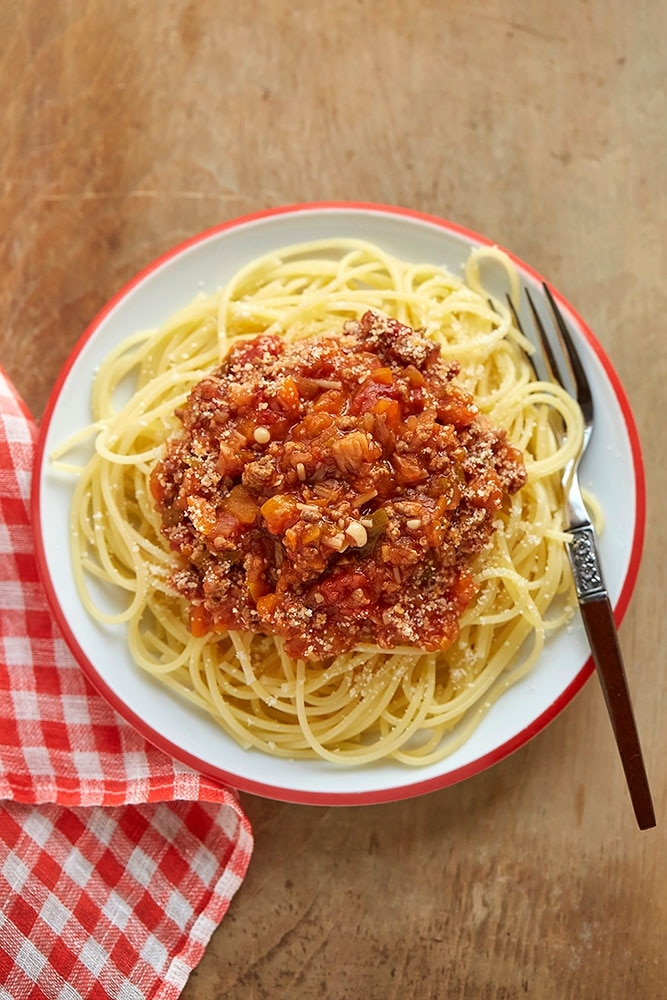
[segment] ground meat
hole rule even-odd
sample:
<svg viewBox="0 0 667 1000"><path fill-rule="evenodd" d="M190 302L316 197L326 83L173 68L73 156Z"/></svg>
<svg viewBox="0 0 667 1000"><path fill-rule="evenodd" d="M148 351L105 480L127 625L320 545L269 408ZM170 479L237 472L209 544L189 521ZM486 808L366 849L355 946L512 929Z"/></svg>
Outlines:
<svg viewBox="0 0 667 1000"><path fill-rule="evenodd" d="M404 644L430 651L446 648L458 634L458 619L476 591L470 563L487 542L505 498L523 485L526 477L522 455L479 413L472 397L456 381L459 366L440 362L438 344L399 322L370 312L336 333L291 343L277 336L262 335L235 343L224 363L195 386L178 416L184 428L168 442L166 453L151 477L151 490L162 519L162 532L183 561L171 583L189 601L191 629L197 635L236 629L280 636L290 656L321 659L344 652L365 641L389 649Z"/></svg>

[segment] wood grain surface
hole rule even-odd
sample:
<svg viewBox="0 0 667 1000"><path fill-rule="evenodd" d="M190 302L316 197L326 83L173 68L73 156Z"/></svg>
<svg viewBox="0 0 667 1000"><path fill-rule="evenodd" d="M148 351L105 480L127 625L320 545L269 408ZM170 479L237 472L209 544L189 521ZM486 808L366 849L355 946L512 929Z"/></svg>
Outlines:
<svg viewBox="0 0 667 1000"><path fill-rule="evenodd" d="M667 188L666 5L659 0L630 5L626 0L402 0L253 0L0 0L0 97L4 124L0 146L0 361L37 417L73 344L108 297L141 266L188 235L245 212L297 201L343 199L401 204L450 218L507 246L549 277L588 322L611 357L630 399L643 441L648 491L647 545L637 587L621 633L659 819L657 830L637 832L596 677L545 732L504 762L461 785L408 802L357 808L298 807L243 796L257 839L249 874L183 993L184 1000L450 998L454 1000L651 1000L667 996L667 855L665 849L666 569L664 384L667 376Z"/></svg>

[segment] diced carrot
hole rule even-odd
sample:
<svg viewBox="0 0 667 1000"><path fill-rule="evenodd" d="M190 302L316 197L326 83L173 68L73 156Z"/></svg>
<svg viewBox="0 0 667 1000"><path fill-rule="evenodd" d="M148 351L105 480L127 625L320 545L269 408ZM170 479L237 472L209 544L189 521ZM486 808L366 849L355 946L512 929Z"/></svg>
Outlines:
<svg viewBox="0 0 667 1000"><path fill-rule="evenodd" d="M330 389L321 393L317 399L313 402L313 410L319 412L325 412L331 414L340 414L343 410L346 399L345 395L342 391L334 389Z"/></svg>
<svg viewBox="0 0 667 1000"><path fill-rule="evenodd" d="M296 416L300 412L301 406L301 400L296 383L291 376L287 376L280 387L278 394L278 399L282 407L289 413Z"/></svg>
<svg viewBox="0 0 667 1000"><path fill-rule="evenodd" d="M309 525L304 531L301 537L301 544L306 545L318 541L321 536L321 530L319 526L315 525Z"/></svg>
<svg viewBox="0 0 667 1000"><path fill-rule="evenodd" d="M397 400L385 398L380 398L373 407L373 412L379 415L384 415L388 427L393 431L397 431L400 427L402 416L400 404Z"/></svg>
<svg viewBox="0 0 667 1000"><path fill-rule="evenodd" d="M458 607L459 611L464 610L475 595L479 589L472 574L468 571L463 569L453 585L450 592Z"/></svg>
<svg viewBox="0 0 667 1000"><path fill-rule="evenodd" d="M215 527L217 519L216 507L203 497L195 495L188 498L187 503L188 511L190 519L196 531L204 535L210 535Z"/></svg>
<svg viewBox="0 0 667 1000"><path fill-rule="evenodd" d="M394 380L393 373L389 367L380 367L373 370L369 376L369 379L374 382L385 385L392 385Z"/></svg>
<svg viewBox="0 0 667 1000"><path fill-rule="evenodd" d="M403 375L411 388L415 388L425 384L425 379L422 373L413 365L409 365L403 370Z"/></svg>
<svg viewBox="0 0 667 1000"><path fill-rule="evenodd" d="M194 637L201 637L207 634L211 627L211 622L209 614L203 605L197 604L191 604L189 612L190 629Z"/></svg>
<svg viewBox="0 0 667 1000"><path fill-rule="evenodd" d="M255 522L258 512L258 507L249 491L242 485L235 485L222 503L223 509L233 515L243 526L250 526Z"/></svg>
<svg viewBox="0 0 667 1000"><path fill-rule="evenodd" d="M270 617L275 611L279 601L278 596L274 593L269 593L259 597L256 602L256 609L261 618L265 618Z"/></svg>
<svg viewBox="0 0 667 1000"><path fill-rule="evenodd" d="M273 534L281 534L298 519L298 510L295 499L287 495L277 494L270 498L261 506L260 510L269 530Z"/></svg>
<svg viewBox="0 0 667 1000"><path fill-rule="evenodd" d="M333 424L332 415L328 412L314 412L306 415L298 427L298 433L296 433L297 429L295 429L295 437L315 438L324 430Z"/></svg>
<svg viewBox="0 0 667 1000"><path fill-rule="evenodd" d="M256 577L256 578L247 580L247 588L249 593L253 600L258 601L267 594L268 586L264 578Z"/></svg>
<svg viewBox="0 0 667 1000"><path fill-rule="evenodd" d="M248 442L253 440L254 431L257 425L257 421L256 416L252 415L251 415L237 419L236 428Z"/></svg>

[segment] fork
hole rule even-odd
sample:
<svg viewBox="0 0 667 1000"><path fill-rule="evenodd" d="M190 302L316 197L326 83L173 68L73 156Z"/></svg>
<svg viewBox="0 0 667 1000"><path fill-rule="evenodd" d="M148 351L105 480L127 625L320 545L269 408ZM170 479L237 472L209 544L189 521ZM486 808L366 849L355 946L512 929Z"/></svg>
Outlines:
<svg viewBox="0 0 667 1000"><path fill-rule="evenodd" d="M544 364L550 380L566 389L566 369L583 417L584 429L582 445L577 455L567 463L562 476L570 538L567 548L583 623L606 702L637 823L641 830L656 826L656 819L611 604L605 584L599 557L595 528L591 522L583 499L578 475L579 465L591 439L594 423L594 408L592 392L584 367L564 317L546 283L541 283L553 321L554 338L550 339L530 291L525 291ZM517 328L525 335L517 310L508 295L508 304Z"/></svg>

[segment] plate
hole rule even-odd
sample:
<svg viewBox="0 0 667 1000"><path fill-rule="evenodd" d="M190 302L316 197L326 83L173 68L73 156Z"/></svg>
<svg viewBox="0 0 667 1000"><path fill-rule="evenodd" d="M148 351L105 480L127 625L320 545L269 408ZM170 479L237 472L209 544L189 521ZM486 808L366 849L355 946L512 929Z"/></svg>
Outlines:
<svg viewBox="0 0 667 1000"><path fill-rule="evenodd" d="M416 769L389 762L351 769L316 760L285 760L242 749L206 715L168 691L136 667L128 652L123 628L104 629L88 617L77 595L68 548L69 508L74 481L50 467L51 449L89 422L89 391L94 370L116 343L137 329L157 326L201 291L213 292L246 263L263 254L300 241L348 236L368 239L403 259L437 263L460 275L471 249L491 241L449 222L407 209L354 203L325 203L283 207L233 220L190 239L152 263L117 293L82 335L57 380L42 421L33 486L33 521L38 562L50 605L71 650L89 679L116 710L150 742L194 769L243 790L284 801L336 805L381 802L411 797L463 780L496 763L537 735L568 703L594 670L583 631L578 619L550 640L533 671L500 698L465 745L441 762ZM596 408L596 429L582 469L583 484L598 496L605 513L605 528L600 541L602 565L618 623L627 608L638 570L644 532L645 492L640 446L632 413L619 379L595 336L562 296L556 296L574 332L592 387ZM510 253L526 286L539 291L540 275Z"/></svg>

